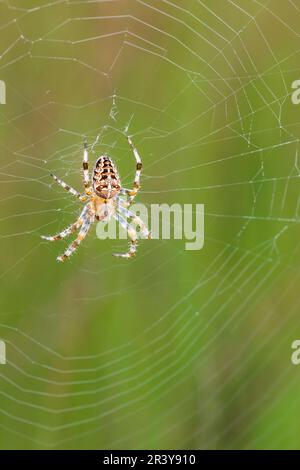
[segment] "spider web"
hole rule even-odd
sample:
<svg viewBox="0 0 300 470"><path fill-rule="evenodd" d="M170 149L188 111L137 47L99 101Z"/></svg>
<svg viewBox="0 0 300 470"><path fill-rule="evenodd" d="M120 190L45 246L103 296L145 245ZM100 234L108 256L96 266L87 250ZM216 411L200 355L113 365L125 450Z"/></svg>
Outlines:
<svg viewBox="0 0 300 470"><path fill-rule="evenodd" d="M291 83L299 77L299 31L300 7L297 1L205 1L181 2L177 0L55 1L1 1L1 22L0 79L6 81L7 105L1 105L1 306L0 335L7 345L7 366L1 366L0 417L1 448L227 448L298 447L296 431L299 420L299 375L290 363L290 347L300 328L297 285L299 281L299 123L297 106L291 103ZM99 241L93 230L68 264L60 265L54 260L66 245L41 242L40 235L54 233L76 220L80 204L50 180L51 171L80 190L82 186L81 166L84 137L90 145L90 166L100 153L106 152L116 161L125 187L131 187L134 175L134 160L124 136L128 131L143 158L144 169L138 203L205 203L205 248L198 252L185 252L183 241L141 241L136 258L128 263L111 258L112 251L126 249L122 241Z"/></svg>

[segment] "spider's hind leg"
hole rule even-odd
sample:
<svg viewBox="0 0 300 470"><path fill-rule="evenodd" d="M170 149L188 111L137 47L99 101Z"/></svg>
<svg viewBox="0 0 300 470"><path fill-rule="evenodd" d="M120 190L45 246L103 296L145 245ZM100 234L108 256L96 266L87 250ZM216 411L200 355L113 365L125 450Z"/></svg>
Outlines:
<svg viewBox="0 0 300 470"><path fill-rule="evenodd" d="M41 236L42 239L49 241L57 241L66 238L81 227L85 219L87 210L87 206L85 206L82 211L80 215L76 221L68 227L60 232L52 236Z"/></svg>
<svg viewBox="0 0 300 470"><path fill-rule="evenodd" d="M119 210L125 217L129 219L132 224L136 227L139 227L140 232L139 232L143 238L151 239L151 233L146 225L141 218L134 213L132 211L121 205L118 206Z"/></svg>
<svg viewBox="0 0 300 470"><path fill-rule="evenodd" d="M75 252L82 241L83 241L87 234L94 220L91 216L86 216L83 221L81 228L77 237L70 245L63 254L57 257L57 261L61 262L65 261Z"/></svg>
<svg viewBox="0 0 300 470"><path fill-rule="evenodd" d="M131 240L130 245L128 252L124 253L113 253L113 256L117 257L126 258L128 259L134 257L136 253L138 241L137 240L137 234L135 229L124 219L122 215L116 213L114 216L116 219L127 232Z"/></svg>
<svg viewBox="0 0 300 470"><path fill-rule="evenodd" d="M82 224L82 220L81 222L79 218L75 223L72 224L68 227L62 231L52 236L41 236L42 239L49 241L57 241L66 238L78 229L79 229Z"/></svg>

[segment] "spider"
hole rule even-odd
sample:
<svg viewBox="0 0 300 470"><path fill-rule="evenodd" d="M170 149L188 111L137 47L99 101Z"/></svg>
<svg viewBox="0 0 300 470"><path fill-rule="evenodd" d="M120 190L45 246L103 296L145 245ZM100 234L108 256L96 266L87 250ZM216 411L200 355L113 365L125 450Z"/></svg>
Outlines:
<svg viewBox="0 0 300 470"><path fill-rule="evenodd" d="M86 236L91 226L95 220L104 222L108 222L113 216L118 222L128 233L130 240L130 245L129 250L125 253L114 253L113 256L125 258L131 258L136 254L137 246L137 233L136 229L139 225L141 235L146 238L151 239L150 232L142 220L131 211L129 209L140 188L140 178L142 167L142 162L137 150L130 137L126 137L133 152L136 162L136 170L133 189L126 189L121 186L121 181L116 167L112 159L107 155L101 155L96 162L93 171L92 182L90 181L88 155L88 145L86 140L84 143L83 166L83 176L84 190L85 194L80 193L53 174L51 175L55 182L82 202L87 202L77 220L67 228L53 236L41 236L43 240L54 241L64 239L79 229L78 236L69 246L62 255L57 257L57 261L62 262L67 260L77 249ZM120 195L127 196L127 199L121 198Z"/></svg>

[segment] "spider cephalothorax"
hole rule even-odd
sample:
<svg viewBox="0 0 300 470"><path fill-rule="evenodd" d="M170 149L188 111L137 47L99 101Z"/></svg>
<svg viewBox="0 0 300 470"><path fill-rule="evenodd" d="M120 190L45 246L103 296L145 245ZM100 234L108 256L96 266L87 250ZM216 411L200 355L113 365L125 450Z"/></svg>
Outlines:
<svg viewBox="0 0 300 470"><path fill-rule="evenodd" d="M65 261L74 253L79 245L85 237L92 224L95 220L106 222L113 216L127 232L131 241L130 247L127 253L118 254L114 254L114 256L129 258L135 255L137 246L137 236L136 227L139 226L142 236L150 238L150 233L141 219L128 209L129 208L140 188L140 177L142 166L142 162L137 150L128 136L128 142L132 149L136 160L136 171L133 190L126 189L121 186L121 181L115 165L109 156L103 155L98 158L93 169L92 183L89 176L88 151L87 143L84 144L83 169L84 188L85 194L80 193L55 176L51 175L59 185L83 202L87 202L77 220L72 224L61 232L53 236L42 236L43 240L54 241L63 239L70 235L77 230L79 230L78 236L71 244L63 254L56 259L59 261ZM126 200L119 196L127 196Z"/></svg>

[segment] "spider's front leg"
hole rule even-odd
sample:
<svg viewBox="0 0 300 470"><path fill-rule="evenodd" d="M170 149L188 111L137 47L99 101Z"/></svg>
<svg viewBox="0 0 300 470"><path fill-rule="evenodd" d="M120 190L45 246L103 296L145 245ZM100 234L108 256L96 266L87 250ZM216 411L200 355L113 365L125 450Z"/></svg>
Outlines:
<svg viewBox="0 0 300 470"><path fill-rule="evenodd" d="M86 139L84 142L83 165L83 175L84 189L86 194L89 195L91 194L92 190L90 182L89 173L89 168L88 149L88 144Z"/></svg>
<svg viewBox="0 0 300 470"><path fill-rule="evenodd" d="M128 205L129 207L132 203L138 192L140 188L140 180L142 168L143 164L140 156L130 137L128 135L127 139L129 144L133 151L136 162L136 170L134 182L133 187L134 188L130 190L128 189L123 189L122 188L121 193L125 194L130 197L129 198Z"/></svg>

